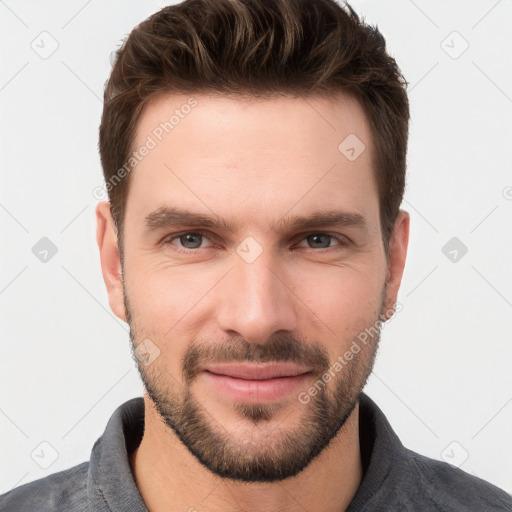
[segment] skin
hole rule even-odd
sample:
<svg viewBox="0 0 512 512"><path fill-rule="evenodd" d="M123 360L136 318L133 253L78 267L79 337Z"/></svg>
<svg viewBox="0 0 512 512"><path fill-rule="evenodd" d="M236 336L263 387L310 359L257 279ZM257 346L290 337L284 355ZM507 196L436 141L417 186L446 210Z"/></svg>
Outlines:
<svg viewBox="0 0 512 512"><path fill-rule="evenodd" d="M315 397L306 405L297 400L297 392L281 400L266 418L255 423L241 413L233 401L213 392L201 375L188 384L183 375L183 357L192 344L216 350L229 340L244 340L254 350L285 334L309 351L319 346L331 364L344 354L358 334L380 319L388 319L396 301L405 263L409 232L409 214L401 209L391 236L389 262L385 255L380 227L378 195L374 176L370 130L362 108L354 99L340 94L330 97L248 99L196 94L197 106L131 171L124 230L124 261L121 265L117 233L107 202L99 203L96 210L98 246L111 309L122 320L129 322L134 346L148 338L158 347L159 355L149 366L138 364L141 374L164 398L181 397L187 388L215 432L226 433L232 447L246 446L246 457L261 455L270 445L277 455L285 434L297 435L311 413ZM152 399L145 393L145 430L143 440L130 459L137 486L149 510L250 511L346 510L362 479L357 399L372 367L378 343L377 336L325 387L325 400L345 390L355 406L330 443L297 474L280 480L248 483L219 476L200 463L166 423ZM150 232L145 231L144 218L163 205L179 207L238 223L233 233L207 227L200 248L188 249L178 237L164 245L171 235L198 231L187 225ZM277 222L296 215L307 216L315 211L340 209L361 214L367 227L332 226L297 232L274 230ZM157 98L145 108L138 124L134 147L140 147L155 127L189 99L188 95L169 94ZM367 147L355 161L349 161L337 148L349 134L355 134ZM235 249L250 235L263 251L249 264ZM314 245L308 236L321 231L351 242L344 246L335 238L320 239L325 246ZM320 376L314 375L305 390Z"/></svg>

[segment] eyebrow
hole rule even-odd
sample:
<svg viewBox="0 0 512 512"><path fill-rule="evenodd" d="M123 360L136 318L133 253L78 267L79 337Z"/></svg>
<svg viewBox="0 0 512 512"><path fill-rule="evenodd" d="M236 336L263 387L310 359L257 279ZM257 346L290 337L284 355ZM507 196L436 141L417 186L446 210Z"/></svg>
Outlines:
<svg viewBox="0 0 512 512"><path fill-rule="evenodd" d="M151 232L167 228L167 229L185 226L211 228L231 233L237 230L238 224L214 215L206 215L174 207L163 206L144 217L145 231ZM337 210L333 211L317 211L307 216L285 216L268 229L283 232L287 230L294 231L336 226L345 227L355 227L363 230L368 228L367 222L364 216L357 212Z"/></svg>

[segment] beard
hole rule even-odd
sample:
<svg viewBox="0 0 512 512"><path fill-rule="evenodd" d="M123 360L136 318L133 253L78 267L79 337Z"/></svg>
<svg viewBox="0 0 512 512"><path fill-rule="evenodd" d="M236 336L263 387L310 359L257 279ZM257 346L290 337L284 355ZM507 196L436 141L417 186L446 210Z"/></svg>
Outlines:
<svg viewBox="0 0 512 512"><path fill-rule="evenodd" d="M130 327L131 350L147 394L164 423L204 467L219 477L244 482L277 482L296 475L306 468L329 444L345 425L359 401L361 393L373 368L379 342L385 293L384 288L379 317L367 327L366 332L373 332L371 341L343 365L328 384L322 380L334 368L322 343L307 343L287 333L277 332L263 344L252 344L242 338L232 338L216 344L194 340L190 343L181 360L182 382L178 382L165 366L156 361L146 367L135 355L135 340L143 340L135 331L134 315L125 292L125 306L127 321ZM293 362L312 369L310 385L315 385L317 392L305 403L293 397L273 403L254 403L232 402L228 405L240 419L244 420L247 434L234 435L226 430L208 410L206 399L195 396L191 388L205 363L234 361L259 363L270 362ZM285 420L298 406L301 410L300 419L287 427ZM291 411L281 422L276 424L276 417L288 405Z"/></svg>

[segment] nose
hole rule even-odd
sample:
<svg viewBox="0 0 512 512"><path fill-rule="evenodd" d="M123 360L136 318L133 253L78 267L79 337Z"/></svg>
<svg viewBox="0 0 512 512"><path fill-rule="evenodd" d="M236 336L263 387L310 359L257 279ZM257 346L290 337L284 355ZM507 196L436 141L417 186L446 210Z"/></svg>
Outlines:
<svg viewBox="0 0 512 512"><path fill-rule="evenodd" d="M255 261L248 263L234 253L233 262L234 267L222 282L217 319L219 328L231 336L241 336L251 343L264 344L272 334L282 330L292 332L297 328L297 322L296 299L290 285L290 275L264 251Z"/></svg>

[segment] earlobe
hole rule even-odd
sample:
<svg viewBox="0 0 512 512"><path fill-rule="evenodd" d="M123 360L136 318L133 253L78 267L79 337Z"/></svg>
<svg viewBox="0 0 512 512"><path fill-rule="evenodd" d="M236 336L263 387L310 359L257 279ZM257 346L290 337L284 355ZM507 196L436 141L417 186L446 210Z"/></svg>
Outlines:
<svg viewBox="0 0 512 512"><path fill-rule="evenodd" d="M384 311L392 311L396 303L405 265L409 238L409 232L410 218L409 213L404 210L400 210L396 220L390 240L389 262L387 271L386 282L386 298Z"/></svg>
<svg viewBox="0 0 512 512"><path fill-rule="evenodd" d="M96 238L100 254L100 259L103 278L106 286L111 309L120 319L126 322L126 317L124 305L122 269L118 244L117 230L111 214L110 203L106 201L101 201L96 208Z"/></svg>

